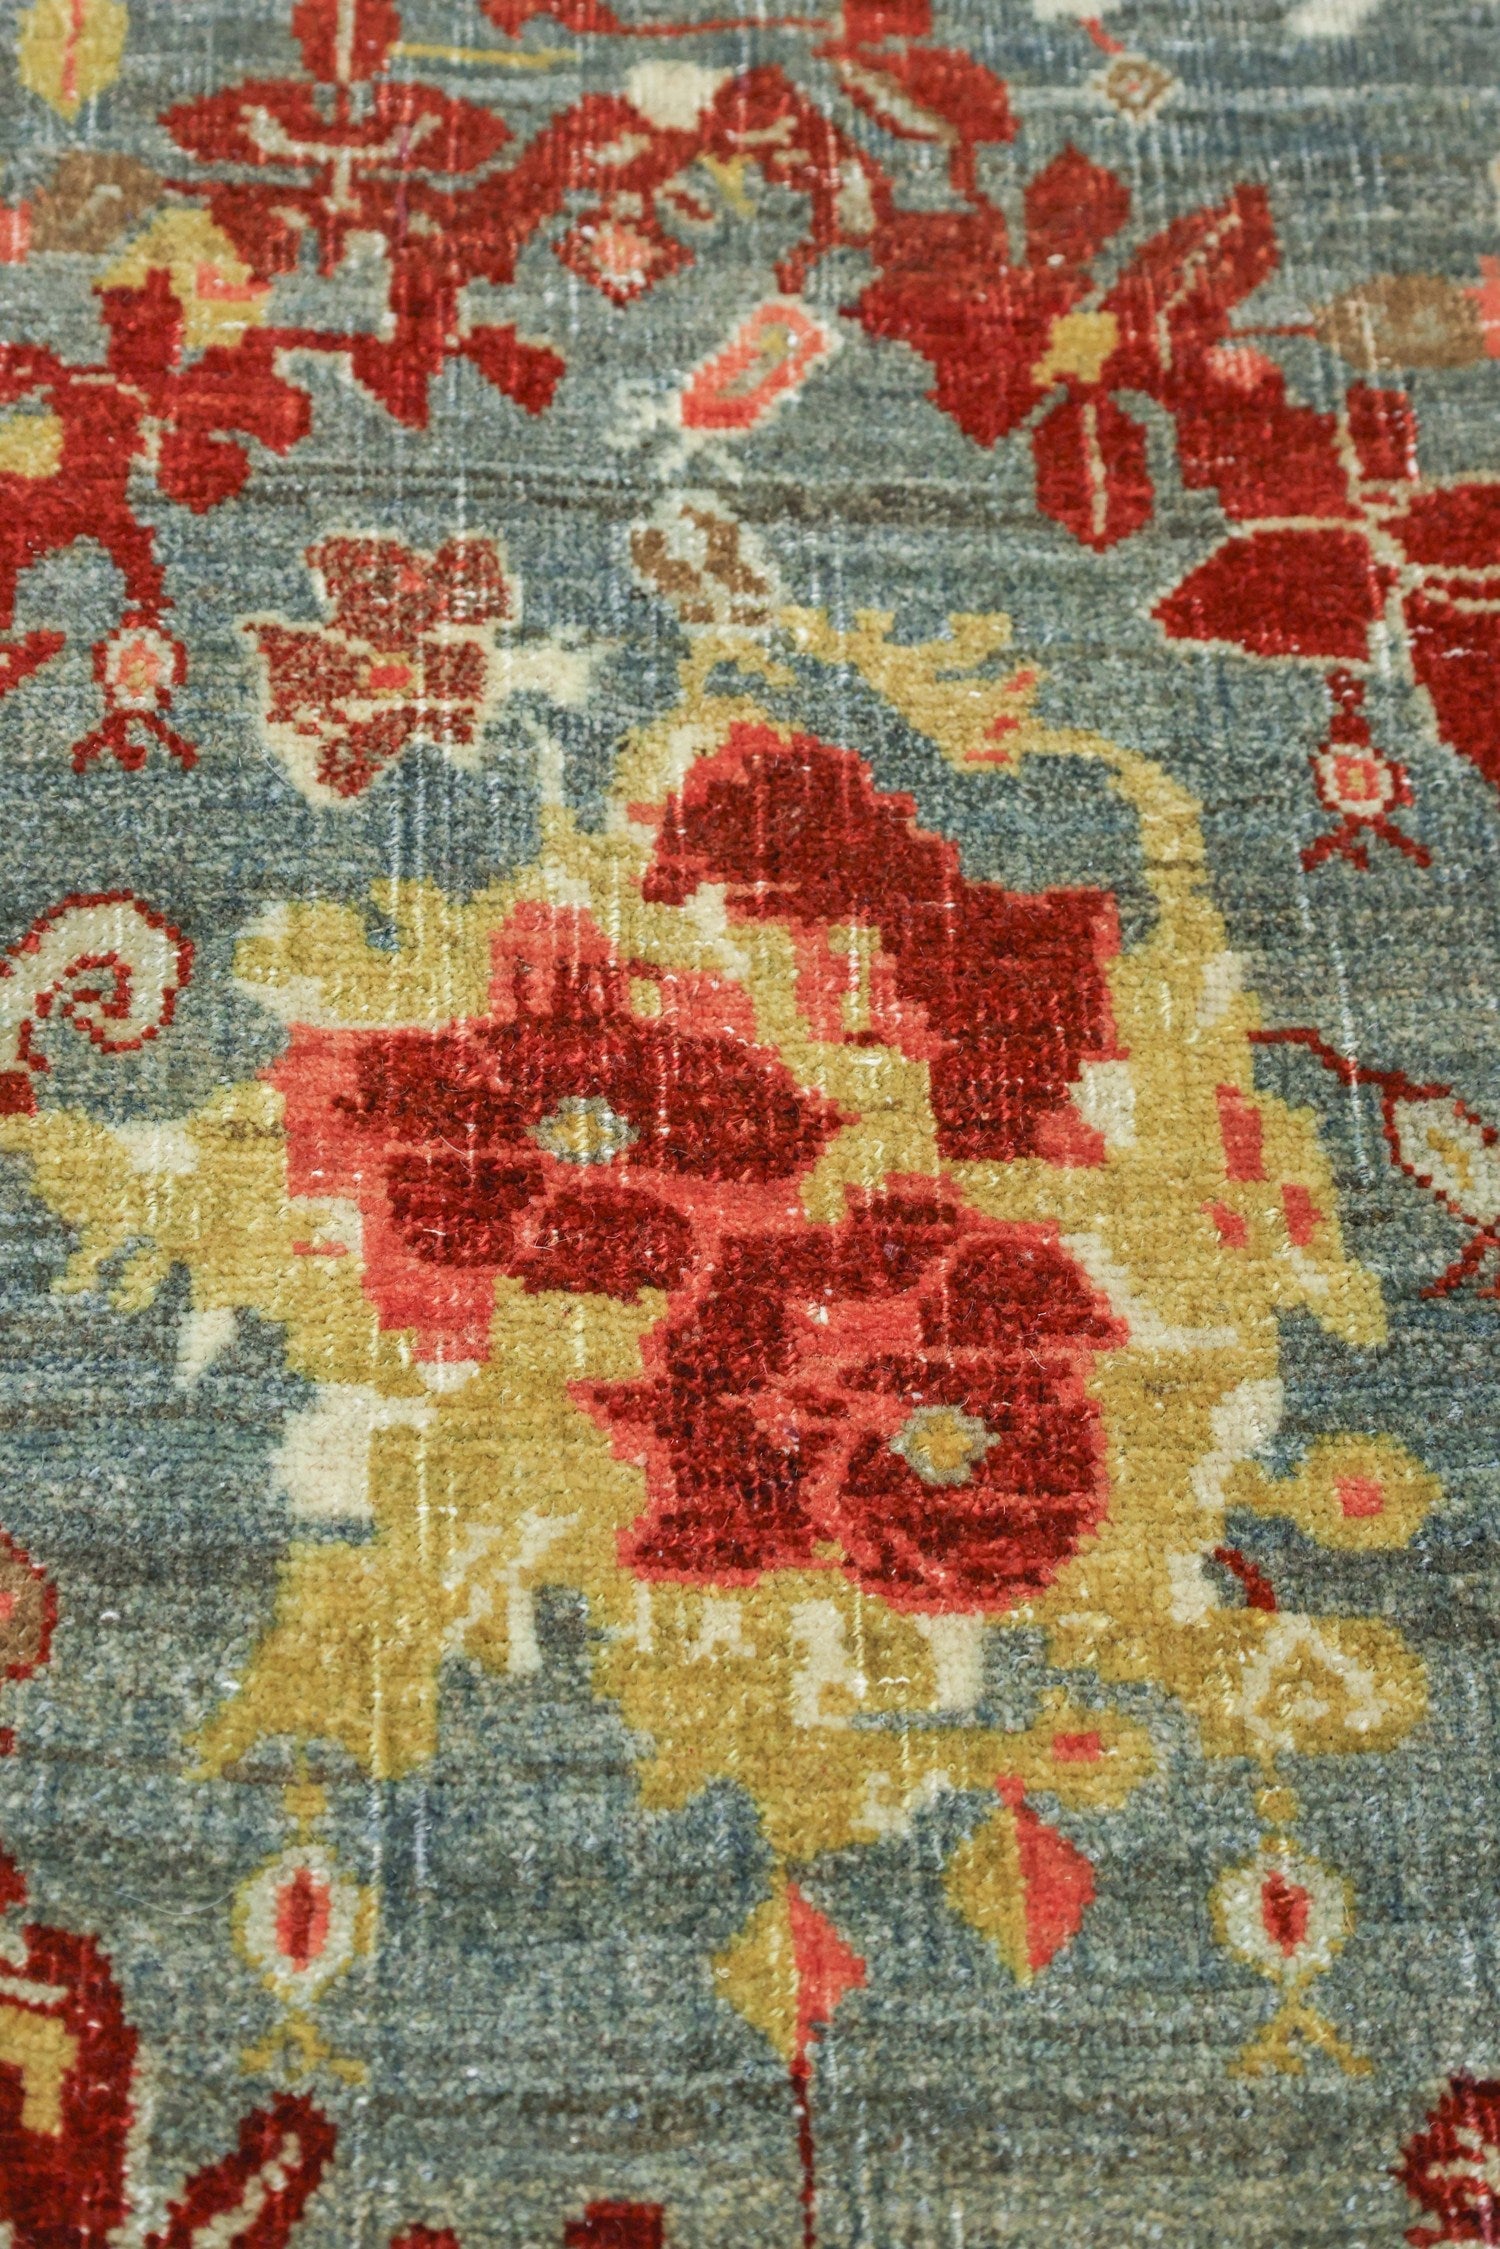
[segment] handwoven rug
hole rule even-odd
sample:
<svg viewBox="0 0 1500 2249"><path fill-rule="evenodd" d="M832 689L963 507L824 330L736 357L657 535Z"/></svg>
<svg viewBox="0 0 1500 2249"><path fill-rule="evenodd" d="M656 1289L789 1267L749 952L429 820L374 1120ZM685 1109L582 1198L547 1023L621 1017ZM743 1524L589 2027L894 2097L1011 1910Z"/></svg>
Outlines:
<svg viewBox="0 0 1500 2249"><path fill-rule="evenodd" d="M6 0L0 11L0 2242L12 2249L1318 2249L1500 2241L1495 1540L1500 1530L1500 15L1493 0L889 0L573 0Z"/></svg>

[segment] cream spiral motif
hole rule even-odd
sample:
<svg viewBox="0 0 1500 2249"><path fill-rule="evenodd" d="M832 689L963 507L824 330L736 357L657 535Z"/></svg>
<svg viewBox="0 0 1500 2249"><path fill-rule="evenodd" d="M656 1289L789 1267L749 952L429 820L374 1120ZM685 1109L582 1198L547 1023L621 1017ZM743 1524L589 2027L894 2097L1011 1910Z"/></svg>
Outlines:
<svg viewBox="0 0 1500 2249"><path fill-rule="evenodd" d="M192 946L166 919L129 892L113 892L68 898L45 912L0 960L0 1110L27 1111L34 1106L30 1075L49 1066L33 1044L39 1027L63 1019L104 1053L136 1050L171 1022L178 996L191 974Z"/></svg>

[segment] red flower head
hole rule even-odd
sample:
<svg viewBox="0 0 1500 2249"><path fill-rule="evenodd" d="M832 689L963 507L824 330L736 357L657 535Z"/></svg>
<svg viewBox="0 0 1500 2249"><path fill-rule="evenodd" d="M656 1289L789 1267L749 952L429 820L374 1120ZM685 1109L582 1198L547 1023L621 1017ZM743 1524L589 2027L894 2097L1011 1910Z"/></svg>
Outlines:
<svg viewBox="0 0 1500 2249"><path fill-rule="evenodd" d="M622 1559L640 1575L700 1584L747 1584L769 1569L835 1567L898 1607L919 1611L1004 1610L1042 1591L1104 1517L1107 1495L1099 1415L1084 1386L1094 1353L1121 1345L1126 1334L1047 1226L998 1225L940 1198L926 1181L854 1205L840 1227L734 1234L690 1301L645 1343L646 1380L578 1388L579 1399L610 1431L618 1455L645 1464L651 1508L622 1538Z"/></svg>
<svg viewBox="0 0 1500 2249"><path fill-rule="evenodd" d="M495 1277L518 1276L527 1287L633 1297L643 1288L676 1289L712 1246L731 1207L738 1223L766 1222L797 1211L796 1184L841 1121L829 1103L800 1089L774 1055L754 1043L748 1003L733 987L616 960L600 930L581 913L522 906L496 939L491 1014L438 1031L332 1032L296 1027L289 1052L270 1074L285 1095L291 1192L356 1199L362 1212L366 1284L387 1326L416 1328L420 1356L486 1356Z"/></svg>
<svg viewBox="0 0 1500 2249"><path fill-rule="evenodd" d="M83 538L99 542L119 570L137 622L158 616L164 604L164 580L151 529L138 517L130 488L135 466L149 458L162 493L200 514L239 493L251 472L246 437L285 455L311 426L308 396L275 372L270 339L254 330L232 349L216 346L188 358L183 315L166 270L152 269L144 287L103 289L98 302L109 340L103 362L74 367L43 346L0 345L0 410L17 406L37 417L40 453L24 475L0 470L0 630L9 629L20 573Z"/></svg>
<svg viewBox="0 0 1500 2249"><path fill-rule="evenodd" d="M309 562L324 580L332 605L332 628L383 651L402 652L422 635L443 626L464 627L503 619L511 613L511 596L498 549L490 539L452 538L432 557L414 553L393 537L334 537L309 550Z"/></svg>
<svg viewBox="0 0 1500 2249"><path fill-rule="evenodd" d="M1221 475L1191 476L1184 433L1184 472L1190 482L1216 482L1227 510L1244 524L1158 602L1153 612L1171 639L1221 642L1263 657L1369 662L1376 623L1403 631L1414 675L1431 700L1439 734L1500 789L1500 479L1471 479L1447 485L1428 483L1418 471L1416 414L1404 392L1354 383L1337 417L1287 405L1282 412L1306 441L1293 446L1278 427L1257 447L1239 446L1235 426L1226 424L1213 441L1219 458L1240 458L1232 488Z"/></svg>
<svg viewBox="0 0 1500 2249"><path fill-rule="evenodd" d="M169 109L162 121L179 145L201 160L249 168L263 178L215 185L210 190L212 214L263 278L294 269L304 235L316 242L322 271L331 272L342 262L352 235L378 233L402 256L433 222L452 215L453 194L431 180L472 174L489 164L510 141L509 127L494 112L421 83L381 78L369 85L358 115L342 92L351 75L348 58L337 58L336 7L317 2L303 9L302 46L311 77L339 85L342 96L330 105L305 79L253 80ZM371 37L362 63L355 56L352 76L372 80L387 60L375 21L380 11L365 2L364 13ZM399 18L389 9L387 29L399 31Z"/></svg>
<svg viewBox="0 0 1500 2249"><path fill-rule="evenodd" d="M493 541L475 537L450 539L432 556L414 551L392 536L330 537L308 549L306 558L321 584L332 617L325 627L292 626L278 619L249 621L266 671L266 724L289 731L296 752L305 751L316 784L345 799L363 792L418 734L449 748L473 743L492 687L490 639L485 629L511 617L514 603L500 553Z"/></svg>
<svg viewBox="0 0 1500 2249"><path fill-rule="evenodd" d="M1248 480L1257 504L1269 483L1295 514L1343 512L1341 488L1326 466L1327 417L1287 405L1282 372L1262 354L1227 344L1230 311L1274 271L1277 250L1265 191L1241 185L1222 204L1189 213L1140 246L1109 289L1096 288L1088 268L1129 217L1130 193L1119 179L1069 146L1027 186L1025 260L1012 264L1003 214L985 202L963 212L893 214L872 244L880 274L854 308L870 333L906 341L926 357L937 375L931 397L971 438L988 447L1047 405L1032 429L1039 505L1085 544L1103 550L1143 527L1153 505L1145 429L1116 402L1122 390L1152 396L1177 417L1184 482L1216 488L1230 514L1246 513Z"/></svg>
<svg viewBox="0 0 1500 2249"><path fill-rule="evenodd" d="M507 213L506 179L490 170L512 136L495 111L417 81L383 76L402 28L394 0L299 0L292 21L308 77L247 81L175 106L161 120L178 145L202 163L231 167L230 176L192 186L207 195L211 214L263 282L296 269L309 243L325 276L339 268L353 240L374 235L384 241L389 268L389 333L316 338L322 348L347 347L355 378L397 418L416 428L427 425L429 382L452 353L469 357L487 379L534 413L547 405L564 368L556 352L523 342L508 325L470 324L459 309L462 287L478 276L508 282L520 244L540 220L542 201Z"/></svg>

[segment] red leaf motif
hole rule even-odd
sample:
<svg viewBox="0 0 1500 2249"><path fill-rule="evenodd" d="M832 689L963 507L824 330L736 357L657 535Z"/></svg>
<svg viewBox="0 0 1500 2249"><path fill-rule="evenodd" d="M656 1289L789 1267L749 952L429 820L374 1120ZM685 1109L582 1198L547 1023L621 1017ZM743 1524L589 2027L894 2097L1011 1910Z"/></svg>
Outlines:
<svg viewBox="0 0 1500 2249"><path fill-rule="evenodd" d="M495 388L533 415L543 412L550 403L567 364L552 348L525 342L510 325L489 325L472 329L461 345L464 353Z"/></svg>
<svg viewBox="0 0 1500 2249"><path fill-rule="evenodd" d="M1034 1975L1049 1964L1056 1954L1077 1935L1096 1890L1092 1864L1069 1840L1044 1822L1023 1802L1012 1803L1019 1867L1023 1887L1028 1966Z"/></svg>
<svg viewBox="0 0 1500 2249"><path fill-rule="evenodd" d="M1257 655L1363 659L1368 655L1368 627L1381 613L1390 574L1375 564L1364 536L1350 530L1264 531L1226 541L1152 610L1170 638L1230 643Z"/></svg>
<svg viewBox="0 0 1500 2249"><path fill-rule="evenodd" d="M1482 570L1500 568L1500 480L1467 483L1424 492L1410 501L1403 514L1393 519L1389 527L1411 561L1450 570Z"/></svg>
<svg viewBox="0 0 1500 2249"><path fill-rule="evenodd" d="M953 139L969 144L1008 141L1016 132L1004 82L970 57L943 49L895 48L886 51L844 50L842 75L853 100L899 137Z"/></svg>
<svg viewBox="0 0 1500 2249"><path fill-rule="evenodd" d="M1037 267L1059 263L1072 269L1086 266L1128 219L1131 199L1128 188L1112 173L1088 159L1070 144L1029 182L1025 195L1028 263Z"/></svg>
<svg viewBox="0 0 1500 2249"><path fill-rule="evenodd" d="M65 643L65 634L53 630L39 629L26 634L21 640L7 643L0 641L0 698L8 694L61 650Z"/></svg>
<svg viewBox="0 0 1500 2249"><path fill-rule="evenodd" d="M1431 698L1442 737L1467 757L1492 784L1500 789L1500 605L1459 607L1432 589L1410 593L1405 604L1414 669Z"/></svg>
<svg viewBox="0 0 1500 2249"><path fill-rule="evenodd" d="M184 317L167 272L156 267L142 289L110 289L99 292L100 311L110 337L105 358L110 371L123 380L148 385L174 367L181 357Z"/></svg>
<svg viewBox="0 0 1500 2249"><path fill-rule="evenodd" d="M1141 247L1104 303L1120 323L1121 345L1115 368L1117 382L1159 393L1227 332L1229 312L1274 271L1278 253L1267 193L1262 187L1240 185L1223 204L1183 216Z"/></svg>
<svg viewBox="0 0 1500 2249"><path fill-rule="evenodd" d="M1083 543L1101 552L1140 529L1151 517L1153 501L1145 430L1103 391L1065 400L1048 414L1033 433L1038 502L1044 511Z"/></svg>
<svg viewBox="0 0 1500 2249"><path fill-rule="evenodd" d="M1338 446L1336 417L1287 401L1283 371L1270 365L1248 388L1222 377L1180 384L1174 403L1182 478L1189 489L1213 488L1227 514L1240 521L1281 517L1349 517L1352 512ZM1242 347L1223 347L1209 359L1249 357Z"/></svg>
<svg viewBox="0 0 1500 2249"><path fill-rule="evenodd" d="M843 1996L867 1983L866 1961L841 1938L831 1921L807 1901L794 1884L788 1884L786 1898L797 1976L797 2057L804 2062L814 2041L828 2026Z"/></svg>
<svg viewBox="0 0 1500 2249"><path fill-rule="evenodd" d="M1407 2141L1394 2175L1425 2213L1437 2221L1436 2227L1414 2227L1405 2238L1420 2249L1444 2242L1495 2243L1500 2240L1500 2201L1491 2182L1496 2155L1500 2150L1500 2080L1477 2081L1468 2074L1452 2075L1440 2100L1428 2115L1424 2127Z"/></svg>
<svg viewBox="0 0 1500 2249"><path fill-rule="evenodd" d="M396 334L391 339L361 334L354 339L349 354L351 371L358 382L397 421L412 429L426 429L429 416L429 381L442 367L446 345L442 334L398 323Z"/></svg>
<svg viewBox="0 0 1500 2249"><path fill-rule="evenodd" d="M1345 407L1362 477L1372 482L1399 482L1415 480L1417 473L1418 424L1411 402L1404 392L1355 383L1346 393Z"/></svg>
<svg viewBox="0 0 1500 2249"><path fill-rule="evenodd" d="M251 463L243 446L231 440L170 430L162 436L157 463L158 482L163 493L197 513L204 513L239 493L249 476Z"/></svg>
<svg viewBox="0 0 1500 2249"><path fill-rule="evenodd" d="M1043 394L1032 372L1046 354L1053 320L1077 300L1080 283L1062 271L1009 265L1004 220L997 211L977 210L961 213L900 213L882 231L874 250L882 273L861 295L854 311L870 334L907 342L930 362L937 380L928 396L974 441L987 447L1018 426Z"/></svg>
<svg viewBox="0 0 1500 2249"><path fill-rule="evenodd" d="M309 396L274 372L274 346L268 336L254 332L235 348L212 347L174 376L169 393L169 414L178 427L202 432L237 431L253 437L273 451L283 455L308 434L312 422Z"/></svg>

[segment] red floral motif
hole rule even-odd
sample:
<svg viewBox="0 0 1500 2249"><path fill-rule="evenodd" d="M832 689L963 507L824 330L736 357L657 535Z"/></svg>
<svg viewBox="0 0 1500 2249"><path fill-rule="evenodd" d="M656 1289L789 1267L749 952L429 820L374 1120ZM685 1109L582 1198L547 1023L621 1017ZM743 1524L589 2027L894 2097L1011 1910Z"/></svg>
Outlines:
<svg viewBox="0 0 1500 2249"><path fill-rule="evenodd" d="M1327 810L1339 816L1339 824L1301 851L1303 866L1310 871L1337 853L1361 869L1369 867L1368 840L1376 837L1426 868L1432 856L1393 822L1389 814L1415 801L1405 766L1375 750L1363 708L1365 683L1344 668L1330 672L1327 684L1335 706L1326 740L1311 761L1318 798Z"/></svg>
<svg viewBox="0 0 1500 2249"><path fill-rule="evenodd" d="M813 263L840 244L863 244L890 206L889 186L877 165L776 67L763 66L726 76L689 125L660 123L629 101L589 97L528 149L515 172L529 194L540 194L542 181L557 177L560 151L569 160L563 186L540 216L562 206L567 189L592 190L596 199L557 247L559 257L619 303L694 262L692 251L664 229L663 212L707 216L685 177L701 160L718 167L752 165L768 184L807 201L809 231L775 266L778 288L799 291ZM613 234L599 230L624 229L636 238L636 247L615 254ZM561 146L552 137L567 128Z"/></svg>
<svg viewBox="0 0 1500 2249"><path fill-rule="evenodd" d="M978 146L1009 141L1016 132L1004 82L966 53L918 43L931 29L931 10L926 4L902 5L883 0L844 8L843 35L825 46L852 101L897 138L938 144L948 149L950 182L965 197L977 197L976 156Z"/></svg>
<svg viewBox="0 0 1500 2249"><path fill-rule="evenodd" d="M581 217L557 245L557 256L570 269L618 305L627 304L694 260L690 249L666 231L643 195L616 195Z"/></svg>
<svg viewBox="0 0 1500 2249"><path fill-rule="evenodd" d="M35 629L13 642L0 642L0 699L11 692L65 647L66 635L55 630Z"/></svg>
<svg viewBox="0 0 1500 2249"><path fill-rule="evenodd" d="M592 1291L623 1298L682 1285L726 1222L761 1224L797 1209L796 1184L838 1125L838 1113L819 1097L800 1090L773 1054L754 1044L749 1004L736 988L615 960L603 935L581 914L523 906L496 939L490 1015L438 1032L330 1032L299 1027L271 1079L285 1093L291 1192L356 1198L362 1213L366 1284L386 1326L415 1328L421 1356L486 1356L496 1275L518 1276L528 1289ZM658 1010L645 1018L632 1008L632 979Z"/></svg>
<svg viewBox="0 0 1500 2249"><path fill-rule="evenodd" d="M284 2249L332 2158L337 2135L333 2123L304 2095L278 2094L267 2109L253 2111L241 2122L235 2151L195 2173L169 2208L163 2232L147 2236L147 2249L199 2249L204 2240L226 2240L255 2249Z"/></svg>
<svg viewBox="0 0 1500 2249"><path fill-rule="evenodd" d="M645 1464L651 1507L621 1539L622 1560L641 1576L717 1585L750 1583L768 1569L836 1567L895 1606L914 1611L1003 1610L1041 1591L1104 1518L1107 1500L1102 1429L1084 1382L1095 1354L1122 1344L1126 1333L1047 1227L994 1224L938 1196L926 1181L852 1204L840 1227L738 1233L726 1240L712 1272L644 1345L645 1380L578 1388L579 1401L607 1428L619 1456Z"/></svg>
<svg viewBox="0 0 1500 2249"><path fill-rule="evenodd" d="M100 2249L127 2214L125 2170L137 2036L126 2021L110 1964L93 1937L28 1923L6 1963L5 1998L0 2003L0 2220L27 2249ZM25 1887L6 1860L7 1903L25 1896Z"/></svg>
<svg viewBox="0 0 1500 2249"><path fill-rule="evenodd" d="M282 334L281 340L348 351L354 375L398 420L425 426L428 383L450 353L463 353L498 387L534 412L547 405L564 366L555 352L522 342L508 326L467 326L460 316L461 286L477 276L509 281L520 239L475 192L438 183L484 172L511 137L495 112L422 84L381 79L401 27L400 11L387 0L299 0L292 19L308 78L245 82L168 110L162 121L179 145L204 162L232 165L239 175L207 187L210 212L262 281L296 269L305 239L315 243L319 270L329 275L342 263L352 236L379 236L388 251L390 332L383 335Z"/></svg>
<svg viewBox="0 0 1500 2249"><path fill-rule="evenodd" d="M1462 2073L1453 2077L1423 2126L1407 2143L1394 2175L1434 2224L1412 2227L1405 2238L1419 2249L1444 2242L1500 2243L1500 2081L1481 2081Z"/></svg>
<svg viewBox="0 0 1500 2249"><path fill-rule="evenodd" d="M21 344L0 346L0 405L36 415L49 434L53 457L43 459L43 474L0 473L0 631L11 626L20 572L80 539L97 540L121 572L135 628L148 628L167 604L151 528L136 513L129 490L136 463L149 460L164 494L200 513L237 494L249 474L250 458L242 437L252 437L279 454L288 451L310 427L307 396L275 373L269 338L254 329L234 348L213 347L185 364L183 314L165 271L154 270L144 288L104 290L99 301L109 339L102 364L70 366L49 349ZM0 675L2 693L62 644L58 635L33 636ZM125 682L109 673L118 641L105 642L98 669L112 718L125 714ZM109 745L126 764L141 762L123 729L107 725L87 746L86 757ZM156 685L170 689L183 675L176 658ZM180 758L189 748L175 736L168 744Z"/></svg>
<svg viewBox="0 0 1500 2249"><path fill-rule="evenodd" d="M1154 397L1178 418L1184 481L1217 489L1230 513L1239 513L1238 462L1248 452L1280 461L1287 487L1297 486L1297 513L1321 512L1322 496L1299 473L1320 418L1286 404L1280 371L1260 360L1250 383L1236 352L1223 353L1231 310L1275 269L1276 244L1264 190L1241 185L1223 204L1185 216L1141 246L1109 289L1095 287L1088 266L1127 221L1131 199L1123 181L1069 147L1030 182L1025 195L1027 237L1024 261L1012 263L1002 212L982 199L963 212L893 214L870 245L880 273L852 309L872 334L905 340L930 361L937 377L931 397L975 441L990 446L1048 405L1032 432L1039 505L1083 542L1101 551L1142 528L1153 507L1144 428L1115 401L1121 390Z"/></svg>
<svg viewBox="0 0 1500 2249"><path fill-rule="evenodd" d="M27 1902L28 1886L12 1858L0 1847L0 2232L19 2249L105 2249L131 2217L128 2161L135 2116L132 2089L138 2046L110 1961L94 1936L46 1924L10 1919ZM209 2220L241 2219L232 2236L264 2249L282 2249L331 2155L335 2129L311 2103L282 2095L270 2110L244 2119L238 2153L189 2180L163 2234L146 2236L146 2249L191 2249ZM56 1587L12 1539L0 1532L0 1673L10 1680L24 1680L49 1661L57 1610ZM8 1728L0 1738L0 1755L14 1748Z"/></svg>
<svg viewBox="0 0 1500 2249"><path fill-rule="evenodd" d="M387 0L361 0L351 12L330 0L301 0L293 18L308 78L246 82L169 110L163 121L180 146L204 163L234 167L232 178L175 183L182 193L207 194L211 213L262 281L296 269L306 240L316 245L320 272L334 272L355 236L379 236L388 259L388 325L381 335L281 329L278 342L347 354L356 379L401 422L426 426L429 382L450 356L466 356L490 382L532 413L548 406L566 364L550 346L522 340L511 326L471 321L463 295L470 281L510 285L525 242L578 199L585 207L555 247L566 264L621 305L693 260L691 250L665 229L658 205L687 207L680 177L701 157L755 164L769 181L810 199L813 223L809 242L782 262L781 286L795 289L812 258L867 233L884 186L874 165L773 67L730 76L694 121L661 123L621 96L589 94L549 123L506 169L496 165L511 133L495 112L417 82L382 78L400 30L400 11ZM579 29L613 29L607 11L584 6ZM851 233L842 204L851 191L862 217Z"/></svg>
<svg viewBox="0 0 1500 2249"><path fill-rule="evenodd" d="M308 431L307 396L274 373L269 339L253 329L233 348L213 347L184 364L184 316L165 271L157 269L143 288L103 290L99 304L109 337L103 364L69 366L48 349L20 344L0 346L0 404L53 414L59 422L57 467L41 477L0 473L0 624L10 624L19 571L84 536L99 540L123 574L131 601L146 611L160 606L162 587L149 529L136 521L126 493L134 461L149 459L164 494L201 513L239 492L251 466L240 433L284 454Z"/></svg>
<svg viewBox="0 0 1500 2249"><path fill-rule="evenodd" d="M296 626L275 619L250 622L267 677L266 724L289 729L309 746L317 783L343 799L360 794L418 733L445 747L470 745L476 738L490 686L493 625L513 614L514 599L497 546L488 539L452 539L432 555L416 552L394 537L329 537L307 550L305 559L324 590L332 615L323 627Z"/></svg>
<svg viewBox="0 0 1500 2249"><path fill-rule="evenodd" d="M1015 1776L1000 1775L995 1782L996 1792L1011 1814L1022 1900L1026 1977L1039 1973L1078 1933L1096 1892L1093 1865L1063 1834L1040 1819L1026 1801L1023 1783ZM1086 1751L1072 1750L1069 1761L1092 1761ZM1098 1754L1097 1737L1093 1737L1093 1756ZM1085 1744L1090 1737L1074 1737ZM1062 1754L1054 1741L1054 1754Z"/></svg>
<svg viewBox="0 0 1500 2249"><path fill-rule="evenodd" d="M1431 699L1440 735L1500 788L1500 479L1430 486L1418 474L1415 415L1403 392L1351 385L1340 415L1310 417L1301 491L1289 494L1272 446L1245 447L1239 469L1237 514L1247 527L1224 542L1156 605L1155 614L1171 638L1225 643L1262 656L1369 662L1372 628L1384 620L1405 642L1414 676ZM1343 517L1339 527L1270 521L1292 515ZM1226 451L1236 444L1232 425L1220 437ZM1313 489L1324 496L1318 506L1307 504Z"/></svg>
<svg viewBox="0 0 1500 2249"><path fill-rule="evenodd" d="M128 2160L135 2115L132 2093L138 2047L110 1962L94 1937L46 1924L8 1925L3 1941L5 1972L0 2007L0 2224L19 2249L103 2249L132 2218ZM192 2175L168 2210L165 2229L146 2235L146 2249L190 2249L210 2232L263 2249L283 2249L332 2156L336 2130L308 2099L284 2094L242 2120L236 2151ZM0 1850L0 1915L24 1905L28 1887L9 1857Z"/></svg>
<svg viewBox="0 0 1500 2249"><path fill-rule="evenodd" d="M95 646L93 670L106 704L103 724L73 745L73 766L81 772L107 749L124 768L137 771L146 761L152 741L160 743L186 769L196 764L197 752L161 715L172 706L174 691L187 677L187 652L184 644L141 617L127 616L116 630Z"/></svg>
<svg viewBox="0 0 1500 2249"><path fill-rule="evenodd" d="M1100 1163L1105 1147L1074 1107L1070 1092L1084 1063L1117 1054L1104 965L1119 947L1114 899L1094 889L1021 895L963 877L954 844L917 828L910 798L875 791L863 760L803 734L786 740L769 727L739 725L718 755L694 765L682 793L666 805L645 895L681 904L706 882L726 885L730 918L786 920L806 933L805 1005L818 1017L816 982L830 925L862 924L880 934L872 1026L855 1037L882 1038L928 1061L940 1149L950 1159L1003 1160L1035 1155L1061 1164ZM819 1022L820 1035L842 1036L836 1024Z"/></svg>

